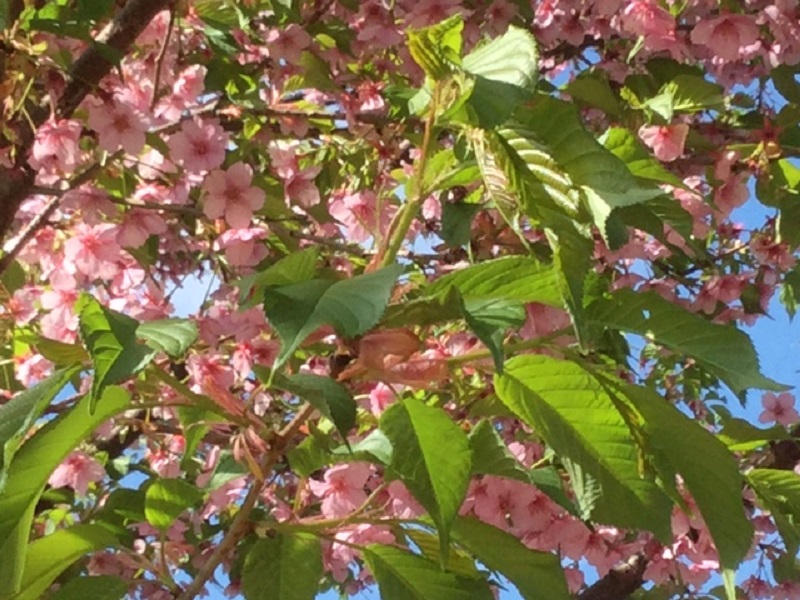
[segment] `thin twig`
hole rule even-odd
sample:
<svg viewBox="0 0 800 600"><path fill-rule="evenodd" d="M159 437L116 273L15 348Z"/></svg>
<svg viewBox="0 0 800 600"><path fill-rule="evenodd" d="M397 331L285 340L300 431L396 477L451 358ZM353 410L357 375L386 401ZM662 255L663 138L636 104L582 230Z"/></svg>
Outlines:
<svg viewBox="0 0 800 600"><path fill-rule="evenodd" d="M255 478L246 496L229 529L221 541L200 569L194 579L175 600L193 600L204 588L206 583L213 575L217 568L238 543L250 530L249 518L260 496L264 483L264 479ZM268 473L285 451L291 440L305 422L314 412L314 407L306 403L290 422L278 433L262 463L260 471L264 474Z"/></svg>
<svg viewBox="0 0 800 600"><path fill-rule="evenodd" d="M154 77L154 82L153 93L150 106L151 111L154 109L159 97L158 93L163 65L170 40L171 34L175 24L176 12L174 7L170 7L169 12L169 20L162 47L160 49L156 61L156 69Z"/></svg>

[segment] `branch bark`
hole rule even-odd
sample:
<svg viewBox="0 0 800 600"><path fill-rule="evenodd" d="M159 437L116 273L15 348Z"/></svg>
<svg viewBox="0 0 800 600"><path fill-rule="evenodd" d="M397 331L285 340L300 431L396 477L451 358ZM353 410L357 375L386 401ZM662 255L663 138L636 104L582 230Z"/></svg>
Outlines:
<svg viewBox="0 0 800 600"><path fill-rule="evenodd" d="M94 42L76 61L70 70L66 87L58 102L55 113L58 118L69 118L84 99L115 65L109 58L109 53L127 54L136 39L158 13L173 4L174 0L129 0L112 21L97 37ZM12 167L0 167L0 240L5 239L13 224L15 215L20 205L31 194L36 174L27 164L28 154L34 140L35 130L20 122L22 134L14 149L16 164ZM50 115L44 110L32 111L33 125L37 128L45 122Z"/></svg>
<svg viewBox="0 0 800 600"><path fill-rule="evenodd" d="M644 575L648 562L643 554L637 553L629 558L626 562L614 568L601 579L578 595L578 600L624 600L641 587L644 581Z"/></svg>

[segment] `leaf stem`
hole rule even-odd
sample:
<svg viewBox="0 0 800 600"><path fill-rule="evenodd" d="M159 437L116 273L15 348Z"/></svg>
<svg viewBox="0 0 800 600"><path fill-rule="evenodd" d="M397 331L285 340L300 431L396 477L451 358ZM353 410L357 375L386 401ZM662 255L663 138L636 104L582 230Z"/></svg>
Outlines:
<svg viewBox="0 0 800 600"><path fill-rule="evenodd" d="M424 200L424 192L423 188L425 171L436 115L439 93L439 86L438 82L434 85L429 112L426 119L421 150L414 181L413 194L401 208L397 215L390 225L386 238L388 246L379 253L381 257L381 266L385 267L393 264L399 252L406 235Z"/></svg>

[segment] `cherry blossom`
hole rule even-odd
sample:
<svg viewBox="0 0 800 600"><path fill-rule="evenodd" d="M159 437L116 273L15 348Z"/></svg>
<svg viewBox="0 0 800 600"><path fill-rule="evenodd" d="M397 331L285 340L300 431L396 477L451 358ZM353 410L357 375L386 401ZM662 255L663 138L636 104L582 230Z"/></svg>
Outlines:
<svg viewBox="0 0 800 600"><path fill-rule="evenodd" d="M253 171L251 167L238 161L226 170L214 170L206 178L203 185L205 197L203 208L204 214L208 217L214 219L224 217L233 228L247 228L251 223L253 212L259 209L264 205L265 197L264 191L252 185Z"/></svg>
<svg viewBox="0 0 800 600"><path fill-rule="evenodd" d="M72 487L79 496L87 496L89 484L100 481L105 477L106 473L102 465L91 456L81 451L72 451L53 472L48 481L53 488Z"/></svg>
<svg viewBox="0 0 800 600"><path fill-rule="evenodd" d="M180 131L169 137L168 144L172 161L181 165L191 172L198 172L209 171L221 166L225 158L226 149L229 142L228 136L214 119L207 119L195 118L191 120L183 120Z"/></svg>
<svg viewBox="0 0 800 600"><path fill-rule="evenodd" d="M787 392L783 392L779 394L768 392L762 398L762 405L764 409L759 416L759 421L763 423L776 422L785 426L790 426L796 423L800 419L800 415L794 407L795 403L795 398L793 394Z"/></svg>
<svg viewBox="0 0 800 600"><path fill-rule="evenodd" d="M685 124L677 124L669 126L643 126L639 131L639 136L646 145L653 149L656 158L664 162L670 162L675 160L683 154L685 141L689 130L689 126Z"/></svg>

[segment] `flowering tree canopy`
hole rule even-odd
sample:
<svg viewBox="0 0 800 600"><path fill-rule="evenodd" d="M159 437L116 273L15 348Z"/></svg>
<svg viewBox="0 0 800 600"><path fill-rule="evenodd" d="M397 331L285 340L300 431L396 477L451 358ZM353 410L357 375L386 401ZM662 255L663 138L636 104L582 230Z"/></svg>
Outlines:
<svg viewBox="0 0 800 600"><path fill-rule="evenodd" d="M800 3L794 0L114 0L0 0L0 297L0 600L103 598L192 599L218 590L249 600L310 600L326 589L352 595L375 585L384 599L485 600L514 588L524 600L653 598L800 598L799 413L786 386L763 375L747 327L781 305L793 317L800 288L794 253L800 242ZM749 389L763 395L760 424L735 416ZM731 212L757 202L768 217L741 225Z"/></svg>

